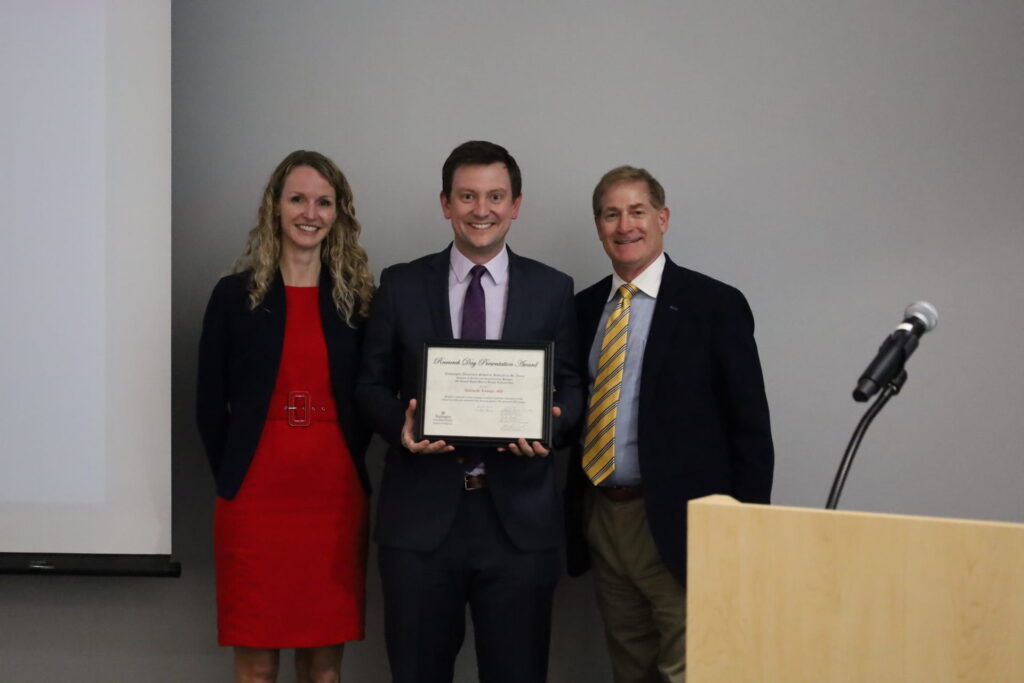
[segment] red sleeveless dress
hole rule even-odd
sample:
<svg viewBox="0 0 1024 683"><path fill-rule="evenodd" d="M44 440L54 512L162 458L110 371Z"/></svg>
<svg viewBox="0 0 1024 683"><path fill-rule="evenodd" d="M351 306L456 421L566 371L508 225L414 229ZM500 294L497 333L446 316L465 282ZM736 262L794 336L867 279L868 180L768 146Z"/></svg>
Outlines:
<svg viewBox="0 0 1024 683"><path fill-rule="evenodd" d="M364 625L368 503L337 420L333 399L316 287L286 287L287 307L284 345L272 404L255 454L238 495L232 500L217 498L214 527L219 644L274 649L324 646L364 638ZM285 408L290 392L309 392L315 418L308 421L303 408L293 414L291 425Z"/></svg>

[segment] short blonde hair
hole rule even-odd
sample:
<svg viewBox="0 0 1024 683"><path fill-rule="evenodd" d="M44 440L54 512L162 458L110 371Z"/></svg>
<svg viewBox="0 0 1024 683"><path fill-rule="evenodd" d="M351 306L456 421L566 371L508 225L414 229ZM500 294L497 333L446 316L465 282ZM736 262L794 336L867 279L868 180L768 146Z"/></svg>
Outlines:
<svg viewBox="0 0 1024 683"><path fill-rule="evenodd" d="M624 165L615 168L604 174L594 189L592 200L593 216L598 217L601 211L601 202L603 195L615 185L628 182L645 182L649 191L651 205L658 211L665 206L665 192L662 186L646 169Z"/></svg>

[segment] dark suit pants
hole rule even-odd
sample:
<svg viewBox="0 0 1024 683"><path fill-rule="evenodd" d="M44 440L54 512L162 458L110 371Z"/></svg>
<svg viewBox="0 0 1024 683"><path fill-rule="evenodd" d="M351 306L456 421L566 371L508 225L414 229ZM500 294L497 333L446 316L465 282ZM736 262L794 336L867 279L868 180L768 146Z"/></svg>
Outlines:
<svg viewBox="0 0 1024 683"><path fill-rule="evenodd" d="M474 629L480 683L541 683L546 680L549 651L552 597L560 572L557 549L526 553L514 547L502 528L488 489L464 492L451 531L439 547L431 552L419 552L380 546L379 561L384 597L387 648L393 683L451 683L454 662L464 640L466 605L470 608Z"/></svg>

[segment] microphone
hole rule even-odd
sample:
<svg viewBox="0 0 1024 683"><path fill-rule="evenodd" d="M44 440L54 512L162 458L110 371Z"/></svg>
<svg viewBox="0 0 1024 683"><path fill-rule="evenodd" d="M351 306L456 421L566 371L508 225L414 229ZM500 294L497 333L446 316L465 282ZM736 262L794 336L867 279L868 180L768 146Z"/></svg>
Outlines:
<svg viewBox="0 0 1024 683"><path fill-rule="evenodd" d="M883 342L876 356L859 378L852 397L858 402L865 402L899 374L912 353L916 350L921 336L937 327L938 315L936 308L928 302L918 301L906 307L903 321Z"/></svg>

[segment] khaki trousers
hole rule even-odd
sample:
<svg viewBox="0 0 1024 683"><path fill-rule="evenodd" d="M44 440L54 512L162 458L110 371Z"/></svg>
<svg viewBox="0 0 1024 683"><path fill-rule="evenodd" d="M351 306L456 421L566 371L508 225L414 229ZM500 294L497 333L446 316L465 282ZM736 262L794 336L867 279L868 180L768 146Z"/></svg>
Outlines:
<svg viewBox="0 0 1024 683"><path fill-rule="evenodd" d="M624 502L610 501L593 487L589 487L585 504L585 533L590 549L592 569L598 604L605 626L606 636L615 683L685 683L685 639L686 599L685 590L664 566L651 535L642 498ZM680 530L680 542L684 542L684 530Z"/></svg>

